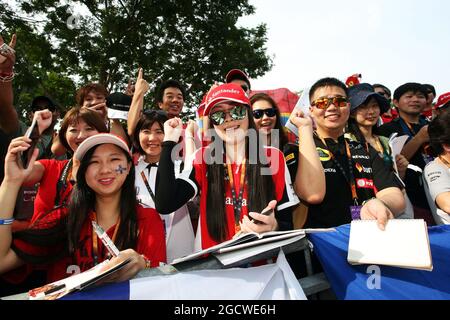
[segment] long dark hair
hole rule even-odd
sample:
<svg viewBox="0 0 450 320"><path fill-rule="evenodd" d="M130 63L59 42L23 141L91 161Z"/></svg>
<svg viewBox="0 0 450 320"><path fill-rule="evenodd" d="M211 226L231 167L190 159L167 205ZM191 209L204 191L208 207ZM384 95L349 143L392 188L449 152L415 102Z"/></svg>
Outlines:
<svg viewBox="0 0 450 320"><path fill-rule="evenodd" d="M275 101L268 94L264 93L258 93L253 95L250 99L251 107L255 102L263 100L267 102L272 105L276 112L276 120L274 129L278 130L279 134L279 150L283 150L285 145L288 143L288 139L286 133L282 124L281 123L281 116L279 108ZM273 139L271 139L271 143L273 146Z"/></svg>
<svg viewBox="0 0 450 320"><path fill-rule="evenodd" d="M68 230L69 250L72 254L76 249L80 247L80 233L83 225L88 217L89 213L94 210L96 195L92 189L87 184L85 177L86 172L94 152L98 145L88 151L82 160L77 173L77 183L72 192L72 197L69 206L68 224L67 226ZM121 189L120 202L120 224L117 235L117 239L115 243L119 249L135 248L137 241L137 223L135 177L135 172L133 164ZM128 162L131 163L131 156L124 151L122 151L126 154Z"/></svg>
<svg viewBox="0 0 450 320"><path fill-rule="evenodd" d="M248 134L245 139L246 160L246 175L248 190L248 203L247 201L248 212L260 212L267 206L268 202L274 199L274 184L271 175L261 175L262 169L269 167L260 139L257 139L256 145L250 146ZM215 155L207 152L204 160L208 161L207 170L208 183L207 188L207 212L206 219L209 236L217 242L221 242L226 240L228 232L227 227L227 217L225 211L225 183L229 183L225 179L225 169L223 163L214 163L210 162L212 157L218 158ZM257 131L250 108L247 109L249 125L249 130L253 130ZM255 164L249 162L249 154L255 154L257 149L257 160ZM216 143L224 143L216 134L214 139L220 139ZM207 150L212 151L209 146Z"/></svg>

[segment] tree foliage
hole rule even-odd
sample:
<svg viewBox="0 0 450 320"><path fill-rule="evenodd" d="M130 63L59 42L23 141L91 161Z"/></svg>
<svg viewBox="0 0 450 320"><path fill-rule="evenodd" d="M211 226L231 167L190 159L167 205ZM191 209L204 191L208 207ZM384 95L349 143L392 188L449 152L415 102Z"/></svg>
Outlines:
<svg viewBox="0 0 450 320"><path fill-rule="evenodd" d="M16 69L21 72L16 89L24 100L26 94L35 94L40 91L49 92L67 106L73 105L74 88L91 81L98 81L112 91L124 89L130 77L134 78L139 66L144 69L145 78L156 87L160 82L171 78L179 80L186 86L189 96L188 107L195 108L201 97L215 81L222 81L226 72L233 68L243 69L254 79L271 69L272 60L266 53L266 25L261 24L253 28L244 28L236 25L240 17L253 14L255 9L245 0L157 0L65 1L33 0L29 1L16 1L16 5L26 17L44 21L36 24L11 14L8 21L1 19L0 26L4 25L9 33L16 29L18 36L18 51L19 62Z"/></svg>

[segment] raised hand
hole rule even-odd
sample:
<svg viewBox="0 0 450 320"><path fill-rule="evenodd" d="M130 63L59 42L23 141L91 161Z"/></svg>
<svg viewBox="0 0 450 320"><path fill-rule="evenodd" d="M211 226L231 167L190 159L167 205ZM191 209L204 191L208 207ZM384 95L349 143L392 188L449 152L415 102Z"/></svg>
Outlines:
<svg viewBox="0 0 450 320"><path fill-rule="evenodd" d="M143 69L141 68L139 68L137 80L135 86L135 91L133 91L137 94L142 94L144 95L148 91L150 87L148 83L143 77Z"/></svg>
<svg viewBox="0 0 450 320"><path fill-rule="evenodd" d="M305 128L311 128L312 131L312 125L313 123L311 117L305 115L303 111L298 110L294 110L291 114L289 118L290 121L299 129L304 127Z"/></svg>
<svg viewBox="0 0 450 320"><path fill-rule="evenodd" d="M182 132L182 122L180 118L176 117L166 121L164 124L164 135L165 133L164 141L169 141L178 142Z"/></svg>
<svg viewBox="0 0 450 320"><path fill-rule="evenodd" d="M0 63L0 73L6 73L8 74L13 72L13 67L15 63L16 58L15 53L11 52L10 53L0 54L7 59ZM13 34L13 35L9 44L9 46L13 49L15 48L16 42L16 34ZM4 39L0 36L0 46L4 43Z"/></svg>
<svg viewBox="0 0 450 320"><path fill-rule="evenodd" d="M4 180L21 186L26 177L30 174L33 169L33 165L29 165L27 169L24 169L21 158L21 153L24 152L30 148L31 139L27 138L24 136L13 139L9 145L7 154L5 158L5 171ZM39 150L36 148L33 153L29 164L33 164L39 154Z"/></svg>
<svg viewBox="0 0 450 320"><path fill-rule="evenodd" d="M36 119L38 124L40 134L42 134L45 130L51 126L52 122L52 112L51 112L47 109L43 110L37 111L34 113L34 119Z"/></svg>

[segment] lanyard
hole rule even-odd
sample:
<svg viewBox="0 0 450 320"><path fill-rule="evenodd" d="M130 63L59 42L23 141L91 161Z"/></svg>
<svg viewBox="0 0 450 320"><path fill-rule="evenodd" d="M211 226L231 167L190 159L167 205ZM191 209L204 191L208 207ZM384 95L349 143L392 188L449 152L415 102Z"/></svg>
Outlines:
<svg viewBox="0 0 450 320"><path fill-rule="evenodd" d="M239 225L240 216L242 208L243 196L244 188L246 163L246 159L244 159L244 160L240 167L241 169L240 180L239 191L239 195L240 196L236 197L236 193L233 175L231 164L227 164L227 169L225 172L227 177L225 178L230 181L230 185L231 189L233 205L235 221L235 225Z"/></svg>
<svg viewBox="0 0 450 320"><path fill-rule="evenodd" d="M150 195L153 200L154 203L156 203L155 198L155 196L152 190L151 189L146 176L145 175L144 171L141 171L141 176L148 191Z"/></svg>
<svg viewBox="0 0 450 320"><path fill-rule="evenodd" d="M439 158L447 167L450 167L450 163L443 157L440 155Z"/></svg>
<svg viewBox="0 0 450 320"><path fill-rule="evenodd" d="M347 182L350 186L351 190L353 203L358 206L358 198L356 190L356 185L354 176L353 171L352 155L351 154L349 145L346 139L344 139L344 141L346 149L346 157L348 161L349 176L348 177L344 169L341 164L337 161L333 153L329 150L327 151L329 151L331 155L331 159L336 166L342 174ZM316 134L325 146L328 148L328 147L323 138L319 136L319 135L316 131Z"/></svg>
<svg viewBox="0 0 450 320"><path fill-rule="evenodd" d="M94 265L97 265L99 261L98 260L98 237L93 227L92 230L92 235L93 251L93 255ZM116 242L115 241L120 224L120 216L114 230L113 237L111 238L112 242ZM97 219L96 214L97 213L93 212L93 220L97 222Z"/></svg>
<svg viewBox="0 0 450 320"><path fill-rule="evenodd" d="M57 183L56 197L55 198L54 207L60 206L61 204L61 195L67 188L67 179L69 175L69 170L71 170L73 162L73 159L70 159L70 161L68 161L64 167L64 168Z"/></svg>

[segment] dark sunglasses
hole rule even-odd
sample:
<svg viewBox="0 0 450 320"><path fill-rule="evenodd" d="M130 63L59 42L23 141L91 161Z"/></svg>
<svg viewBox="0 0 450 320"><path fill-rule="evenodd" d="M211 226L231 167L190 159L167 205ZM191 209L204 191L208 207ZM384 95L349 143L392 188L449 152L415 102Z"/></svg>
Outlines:
<svg viewBox="0 0 450 320"><path fill-rule="evenodd" d="M214 125L220 125L224 123L226 118L226 114L230 114L230 115L233 120L242 120L246 118L247 114L247 107L243 105L235 105L233 108L228 111L217 111L210 114L209 117L211 121Z"/></svg>
<svg viewBox="0 0 450 320"><path fill-rule="evenodd" d="M150 118L155 118L166 119L166 120L168 119L168 115L167 112L162 110L146 109L143 113L144 115Z"/></svg>
<svg viewBox="0 0 450 320"><path fill-rule="evenodd" d="M276 110L275 108L271 108L269 109L265 109L253 110L253 116L255 119L259 119L263 117L263 114L267 115L266 116L271 118L276 116Z"/></svg>
<svg viewBox="0 0 450 320"><path fill-rule="evenodd" d="M246 92L250 89L249 88L247 85L243 84L242 86L241 84L241 88Z"/></svg>
<svg viewBox="0 0 450 320"><path fill-rule="evenodd" d="M348 101L346 97L338 96L334 97L327 97L318 99L312 102L311 105L323 110L325 110L332 104L337 107L339 108L343 108L347 106L348 105Z"/></svg>

